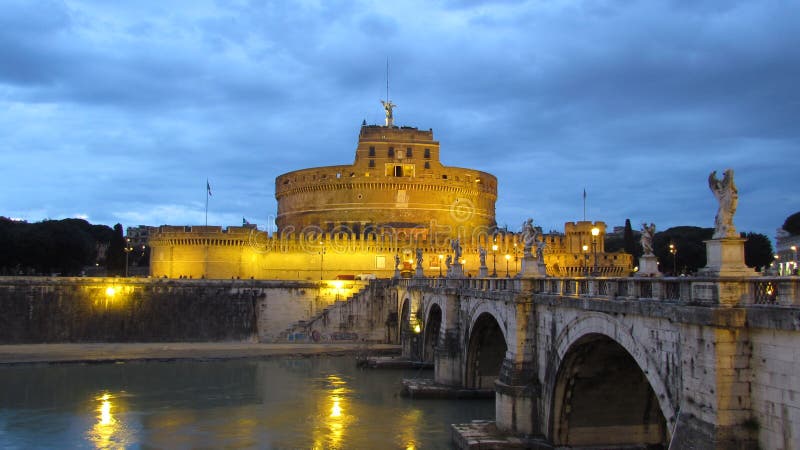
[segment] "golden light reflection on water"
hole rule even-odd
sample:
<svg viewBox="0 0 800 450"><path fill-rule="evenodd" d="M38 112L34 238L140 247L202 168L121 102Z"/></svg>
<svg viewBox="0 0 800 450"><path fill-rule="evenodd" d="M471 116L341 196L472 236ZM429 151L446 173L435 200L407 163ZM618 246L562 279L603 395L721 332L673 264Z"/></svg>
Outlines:
<svg viewBox="0 0 800 450"><path fill-rule="evenodd" d="M420 422L422 419L422 411L419 409L411 409L400 417L398 421L400 432L399 441L405 445L406 450L415 450L419 444L419 439L417 434L420 427Z"/></svg>
<svg viewBox="0 0 800 450"><path fill-rule="evenodd" d="M324 380L324 384L318 404L318 411L320 411L316 416L317 423L314 424L314 449L347 448L346 442L348 427L355 419L349 410L349 395L351 391L347 386L347 382L336 374L327 376Z"/></svg>
<svg viewBox="0 0 800 450"><path fill-rule="evenodd" d="M97 412L96 421L92 429L87 432L87 438L97 449L120 448L124 448L129 438L127 429L124 423L113 415L122 413L121 403L118 399L106 392L94 398L94 400L97 404L95 411Z"/></svg>

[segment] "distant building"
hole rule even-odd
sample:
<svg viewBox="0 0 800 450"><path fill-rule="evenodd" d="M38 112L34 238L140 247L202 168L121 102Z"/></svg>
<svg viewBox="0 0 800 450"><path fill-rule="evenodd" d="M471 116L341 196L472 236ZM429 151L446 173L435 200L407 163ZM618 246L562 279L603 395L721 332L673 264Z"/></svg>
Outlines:
<svg viewBox="0 0 800 450"><path fill-rule="evenodd" d="M135 248L140 248L147 245L149 237L151 233L158 230L158 227L142 225L139 225L135 227L128 227L126 231L126 238L129 245Z"/></svg>
<svg viewBox="0 0 800 450"><path fill-rule="evenodd" d="M776 255L775 262L777 271L779 275L785 275L796 274L798 269L798 251L800 251L800 235L791 235L782 228L778 228L776 232Z"/></svg>
<svg viewBox="0 0 800 450"><path fill-rule="evenodd" d="M544 252L547 274L553 276L582 276L592 272L602 276L627 276L633 268L633 256L624 252L606 253L605 248L606 224L602 222L579 221L579 222L566 222L563 234L549 234L544 237L546 245ZM598 228L598 236L592 235L592 228Z"/></svg>

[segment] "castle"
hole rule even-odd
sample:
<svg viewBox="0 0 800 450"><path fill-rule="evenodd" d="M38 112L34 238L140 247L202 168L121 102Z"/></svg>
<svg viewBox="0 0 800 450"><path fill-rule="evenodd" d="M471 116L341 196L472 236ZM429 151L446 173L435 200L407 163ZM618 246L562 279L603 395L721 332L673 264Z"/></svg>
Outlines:
<svg viewBox="0 0 800 450"><path fill-rule="evenodd" d="M417 248L422 252L422 272L426 277L443 275L453 239L458 239L463 249L460 262L465 276L476 276L479 271L479 247L487 250L489 270L493 274L515 276L523 251L520 234L498 229L495 220L495 203L497 199L497 178L479 170L446 166L440 162L440 148L431 131L393 125L391 102L384 102L386 109L386 125L361 125L354 164L303 169L282 174L276 178L275 194L278 204L277 231L271 235L252 226L222 228L217 226L163 226L151 233L151 276L173 278L329 279L358 277L392 277L400 273L407 275L417 268ZM598 272L607 275L625 275L632 267L632 256L625 254L605 254L603 244L606 224L585 222L567 224L564 235L545 235L544 259L550 275L580 275L594 265L594 254L598 255ZM600 229L600 238L591 236L590 229ZM591 258L587 252L587 244L593 245Z"/></svg>

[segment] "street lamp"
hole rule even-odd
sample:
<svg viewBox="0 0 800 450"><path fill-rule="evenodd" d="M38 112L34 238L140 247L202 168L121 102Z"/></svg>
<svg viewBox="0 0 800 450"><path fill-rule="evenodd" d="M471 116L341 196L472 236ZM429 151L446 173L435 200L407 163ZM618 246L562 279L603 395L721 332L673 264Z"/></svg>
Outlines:
<svg viewBox="0 0 800 450"><path fill-rule="evenodd" d="M438 255L439 263L439 276L441 279L442 275L442 267L444 255L440 254Z"/></svg>
<svg viewBox="0 0 800 450"><path fill-rule="evenodd" d="M506 277L508 278L510 277L509 272L509 261L511 257L509 254L505 254L506 264Z"/></svg>
<svg viewBox="0 0 800 450"><path fill-rule="evenodd" d="M320 246L320 257L321 255L320 264L320 280L323 280L323 267L324 261L325 249L324 245L322 241L319 242Z"/></svg>
<svg viewBox="0 0 800 450"><path fill-rule="evenodd" d="M597 239L599 235L600 231L598 227L594 227L591 229L592 241L592 246L594 257L593 276L598 276L598 269L597 246Z"/></svg>
<svg viewBox="0 0 800 450"><path fill-rule="evenodd" d="M588 276L588 245L584 244L583 246L582 244L582 250L584 254L584 257L582 261L583 263L584 268L583 273L584 271L584 276Z"/></svg>
<svg viewBox="0 0 800 450"><path fill-rule="evenodd" d="M677 276L676 267L676 258L677 248L675 244L670 242L669 247L669 253L672 254L673 260L673 276Z"/></svg>
<svg viewBox="0 0 800 450"><path fill-rule="evenodd" d="M128 277L128 263L129 265L128 258L129 254L133 249L133 248L130 244L130 238L126 238L126 244L124 249L125 255L125 277Z"/></svg>
<svg viewBox="0 0 800 450"><path fill-rule="evenodd" d="M793 245L789 248L793 251L794 263L793 272L795 273L799 272L797 271L798 263L798 250L796 245Z"/></svg>
<svg viewBox="0 0 800 450"><path fill-rule="evenodd" d="M518 264L518 258L517 253L518 251L517 244L516 241L513 245L514 249L513 252L514 250L515 269L515 272L519 273Z"/></svg>
<svg viewBox="0 0 800 450"><path fill-rule="evenodd" d="M492 245L493 257L493 270L492 277L496 277L497 276L496 269L496 253L498 249L497 243Z"/></svg>

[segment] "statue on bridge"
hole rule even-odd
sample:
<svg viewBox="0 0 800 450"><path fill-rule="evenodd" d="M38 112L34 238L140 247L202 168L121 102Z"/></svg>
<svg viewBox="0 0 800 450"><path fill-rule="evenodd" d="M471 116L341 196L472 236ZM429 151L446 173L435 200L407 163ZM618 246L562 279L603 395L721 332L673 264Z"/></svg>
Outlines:
<svg viewBox="0 0 800 450"><path fill-rule="evenodd" d="M640 241L643 249L643 255L648 256L654 255L653 250L653 241L655 233L656 227L652 222L649 227L645 221L642 225Z"/></svg>
<svg viewBox="0 0 800 450"><path fill-rule="evenodd" d="M479 254L480 267L485 267L486 265L486 260L487 252L485 248L481 246L480 245L478 250Z"/></svg>
<svg viewBox="0 0 800 450"><path fill-rule="evenodd" d="M537 234L538 234L536 230L533 226L533 218L529 218L523 222L522 230L523 248L523 256L532 256L531 250L536 243Z"/></svg>
<svg viewBox="0 0 800 450"><path fill-rule="evenodd" d="M543 240L538 240L536 243L536 258L542 263L544 259L543 258L543 251L546 246L546 242L542 239Z"/></svg>
<svg viewBox="0 0 800 450"><path fill-rule="evenodd" d="M421 248L417 248L416 251L416 267L419 268L423 267L423 252Z"/></svg>
<svg viewBox="0 0 800 450"><path fill-rule="evenodd" d="M455 239L451 241L451 246L454 252L454 259L457 264L460 260L462 255L462 248L461 248L459 239Z"/></svg>
<svg viewBox="0 0 800 450"><path fill-rule="evenodd" d="M716 171L712 171L708 179L709 187L719 203L718 210L715 219L715 231L712 237L713 239L730 238L738 238L735 227L733 223L733 219L738 203L738 191L734 183L733 174L733 169L726 169L722 180L717 179L716 175Z"/></svg>

